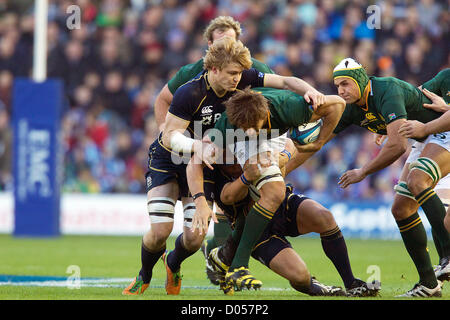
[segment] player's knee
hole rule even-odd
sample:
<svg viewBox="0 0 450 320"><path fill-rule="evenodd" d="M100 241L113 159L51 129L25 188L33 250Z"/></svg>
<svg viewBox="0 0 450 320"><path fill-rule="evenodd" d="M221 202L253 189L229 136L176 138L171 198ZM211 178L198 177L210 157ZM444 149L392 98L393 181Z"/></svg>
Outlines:
<svg viewBox="0 0 450 320"><path fill-rule="evenodd" d="M302 292L307 292L310 286L311 281L311 277L309 272L306 269L305 271L297 273L291 278L293 279L289 279L290 285L296 290Z"/></svg>
<svg viewBox="0 0 450 320"><path fill-rule="evenodd" d="M416 196L418 195L426 189L432 186L433 182L432 179L422 172L418 170L415 170L410 172L407 178L407 182L408 188L413 195Z"/></svg>
<svg viewBox="0 0 450 320"><path fill-rule="evenodd" d="M332 214L328 209L324 208L321 208L316 211L314 215L316 219L315 226L316 224L315 228L317 229L317 233L320 233L328 231L336 227L336 222Z"/></svg>
<svg viewBox="0 0 450 320"><path fill-rule="evenodd" d="M153 224L150 231L144 235L144 243L149 249L154 250L158 250L164 247L169 236L172 230L172 225L164 224Z"/></svg>
<svg viewBox="0 0 450 320"><path fill-rule="evenodd" d="M197 251L201 246L204 239L204 235L199 235L198 231L194 233L189 230L184 229L186 230L183 234L183 243L186 250L191 251Z"/></svg>
<svg viewBox="0 0 450 320"><path fill-rule="evenodd" d="M409 172L407 180L408 188L413 195L416 196L434 184L438 182L441 177L441 171L440 167L438 163L432 159L427 157L419 157L418 159L409 164L409 168L410 172Z"/></svg>
<svg viewBox="0 0 450 320"><path fill-rule="evenodd" d="M405 201L395 201L394 202L391 208L391 211L393 216L396 221L405 219L415 212L415 208L413 208L404 202L408 200L405 199Z"/></svg>

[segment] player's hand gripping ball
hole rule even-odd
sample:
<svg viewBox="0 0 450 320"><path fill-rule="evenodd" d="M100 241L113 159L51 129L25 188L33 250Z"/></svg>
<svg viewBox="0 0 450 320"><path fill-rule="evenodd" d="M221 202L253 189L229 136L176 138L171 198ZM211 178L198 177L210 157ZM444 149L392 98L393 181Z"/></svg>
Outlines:
<svg viewBox="0 0 450 320"><path fill-rule="evenodd" d="M289 136L293 141L298 143L301 145L305 145L316 141L318 137L323 123L322 119L316 120L318 121L303 124L297 127L289 129Z"/></svg>

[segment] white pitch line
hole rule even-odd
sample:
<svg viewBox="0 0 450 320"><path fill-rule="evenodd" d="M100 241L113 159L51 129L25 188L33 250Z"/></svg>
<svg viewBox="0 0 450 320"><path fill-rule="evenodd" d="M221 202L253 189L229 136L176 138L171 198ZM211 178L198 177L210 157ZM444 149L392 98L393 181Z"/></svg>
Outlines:
<svg viewBox="0 0 450 320"><path fill-rule="evenodd" d="M133 280L132 278L106 278L104 279L80 279L79 283L80 287L118 288L123 288L127 284ZM50 281L6 281L0 282L0 286L26 286L49 287L66 287L70 288L74 286L77 282L72 280L52 280ZM189 289L212 290L218 290L218 287L212 286L183 286L183 288ZM290 288L264 287L259 290L268 291L280 291L293 290ZM164 285L154 285L149 288L164 288Z"/></svg>

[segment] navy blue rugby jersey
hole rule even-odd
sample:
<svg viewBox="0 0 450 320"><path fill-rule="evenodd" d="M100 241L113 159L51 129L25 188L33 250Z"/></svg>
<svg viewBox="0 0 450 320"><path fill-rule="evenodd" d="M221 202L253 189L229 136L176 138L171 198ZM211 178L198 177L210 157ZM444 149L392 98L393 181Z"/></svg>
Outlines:
<svg viewBox="0 0 450 320"><path fill-rule="evenodd" d="M233 95L235 91L227 92L222 96L218 96L209 84L207 77L208 76L207 69L196 77L178 88L175 93L168 112L179 118L190 122L187 129L190 133L192 138L201 139L206 130L213 128L215 123L220 117L225 110L223 103ZM249 87L264 87L264 74L253 68L243 71L241 79L237 86L237 90ZM198 124L201 123L201 137L199 137L197 131L194 137L194 122L199 120Z"/></svg>

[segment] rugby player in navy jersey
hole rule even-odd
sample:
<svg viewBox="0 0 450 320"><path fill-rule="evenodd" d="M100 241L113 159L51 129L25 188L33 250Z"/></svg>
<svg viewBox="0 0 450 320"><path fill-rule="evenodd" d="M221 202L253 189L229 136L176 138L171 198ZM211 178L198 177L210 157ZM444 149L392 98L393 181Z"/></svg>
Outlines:
<svg viewBox="0 0 450 320"><path fill-rule="evenodd" d="M173 77L164 86L156 98L154 108L155 117L159 130L163 130L165 118L173 98L173 95L177 89L185 83L196 77L203 69L204 62L202 58L190 64L181 67ZM203 37L208 46L212 45L214 41L225 36L229 36L238 40L242 33L240 23L230 16L219 16L211 20L206 27L204 32ZM212 277L212 269L207 260L210 250L223 243L231 232L226 218L218 206L215 206L217 221L214 225L212 238L204 241L202 245L201 250L205 257L206 265L206 272L208 277L213 284L217 284L217 280ZM265 64L252 57L252 68L264 73L275 73Z"/></svg>
<svg viewBox="0 0 450 320"><path fill-rule="evenodd" d="M223 104L235 91L249 86L254 87L267 86L277 88L287 88L300 94L310 101L312 105L317 106L323 104L324 96L301 79L262 73L250 68L252 64L249 51L241 42L229 37L224 37L211 44L204 59L204 71L191 81L177 89L165 120L164 130L149 148L149 170L146 175L148 195L148 210L151 221L151 229L144 235L141 250L146 253L141 255L142 267L138 275L130 285L124 290L122 294L142 294L148 287L151 279L153 267L161 256L167 270L166 289L167 294L179 294L181 286L180 266L183 261L199 249L205 235L191 231L191 220L195 210L193 199L204 197L208 199L210 206L213 199L209 198L206 186L205 193L190 196L187 184L185 168L193 152L209 166L209 160L202 157L202 150L213 145L201 141L204 132L212 127L225 109ZM177 199L182 199L184 214L184 232L176 239L174 251L166 252L166 241L173 228L173 219ZM282 198L274 206L278 206L284 198L284 192ZM190 133L194 138L187 137L184 133Z"/></svg>

